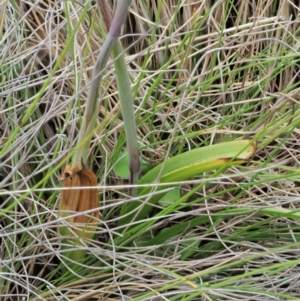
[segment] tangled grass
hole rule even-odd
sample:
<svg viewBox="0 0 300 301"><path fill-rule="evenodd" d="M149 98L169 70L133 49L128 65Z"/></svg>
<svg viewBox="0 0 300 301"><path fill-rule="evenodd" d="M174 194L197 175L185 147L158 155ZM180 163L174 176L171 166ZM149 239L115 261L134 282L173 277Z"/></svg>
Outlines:
<svg viewBox="0 0 300 301"><path fill-rule="evenodd" d="M95 2L79 3L67 1L28 0L24 1L3 1L0 5L0 67L0 292L1 300L236 300L296 300L300 298L299 281L300 219L299 210L299 176L300 26L299 3L285 0L213 1L133 1L121 39L132 84L130 88L134 96L139 140L143 160L154 166L164 159L191 149L224 141L247 139L257 141L258 149L253 160L244 166L232 167L222 174L207 173L189 181L174 186L181 193L175 197L183 201L166 214L158 214L166 207L162 202L154 208L151 217L140 222L150 226L131 244L118 246L117 239L130 230L117 228L121 205L131 201L126 194L126 180L114 174L114 167L125 146L123 122L120 112L113 61L108 64L99 93L98 119L89 154L90 167L97 175L101 195L100 224L96 238L87 249L88 259L76 276L70 271L62 272L64 257L58 232L57 197L60 189L59 177L62 169L72 156L81 123L93 68L105 36L104 27ZM115 3L107 1L112 11Z"/></svg>

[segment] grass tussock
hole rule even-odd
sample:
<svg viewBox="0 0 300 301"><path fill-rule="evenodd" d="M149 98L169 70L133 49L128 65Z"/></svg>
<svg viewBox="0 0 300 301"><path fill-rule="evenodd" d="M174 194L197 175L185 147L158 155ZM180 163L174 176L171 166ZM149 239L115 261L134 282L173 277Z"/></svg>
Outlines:
<svg viewBox="0 0 300 301"><path fill-rule="evenodd" d="M96 174L101 198L100 223L94 240L82 240L80 247L87 252L86 261L74 272L65 263L66 249L73 250L79 246L62 245L58 230L58 195L61 187L60 174L73 155L87 98L93 68L106 34L95 2L80 2L40 0L22 1L5 1L0 4L0 275L0 300L255 300L296 300L300 298L299 284L300 217L298 209L300 202L299 193L300 57L300 10L297 1L172 1L133 1L121 38L134 98L138 137L143 161L155 166L166 158L200 147L225 141L251 139L257 142L258 148L252 160L243 166L233 167L221 173L208 172L184 183L178 183L167 197L156 205L148 218L122 229L118 224L121 206L132 200L127 197L126 180L117 176L113 169L125 147L125 137L112 59L108 63L99 93L98 119L89 153L90 168ZM111 11L116 3L108 0ZM143 205L144 199L134 199ZM136 239L122 239L131 236Z"/></svg>

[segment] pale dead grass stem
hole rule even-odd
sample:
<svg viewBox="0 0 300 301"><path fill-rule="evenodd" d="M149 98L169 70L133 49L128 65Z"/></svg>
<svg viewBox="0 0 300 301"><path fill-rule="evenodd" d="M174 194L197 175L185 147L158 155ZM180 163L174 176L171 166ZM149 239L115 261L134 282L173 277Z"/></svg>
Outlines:
<svg viewBox="0 0 300 301"><path fill-rule="evenodd" d="M91 6L89 15L81 25L72 46L29 119L0 160L0 285L2 301L21 300L30 294L31 300L102 300L115 301L139 298L143 300L170 300L179 296L186 297L201 291L193 300L272 300L283 300L281 294L299 299L299 221L291 218L256 214L260 208L278 208L293 210L299 209L299 126L299 33L300 16L298 7L290 1L282 0L275 2L270 0L228 1L133 1L128 19L121 38L132 83L130 88L134 91L139 140L143 148L143 156L147 161L157 163L190 147L197 147L220 141L239 139L244 136L257 138L259 149L252 165L232 169L212 179L208 173L185 183L185 192L208 180L207 185L181 204L189 204L191 210L182 208L162 217L151 216L148 220L158 220L150 229L153 233L206 217L209 211L211 219L188 228L156 245L134 245L118 248L113 241L118 232L118 209L125 202L130 202L122 190L125 182L114 175L111 160L117 157L123 130L112 61L108 65L101 90L104 105L97 109L99 114L96 132L91 145L90 153L100 184L97 188L105 193L102 209L103 222L97 230L98 239L93 241L89 250L96 259L95 263L81 267L87 278L63 283L57 269L58 261L65 254L58 248L56 195L61 189L57 188L59 172L54 173L53 168L63 160L75 146L87 95L91 72L103 41L104 36L96 6ZM68 4L71 27L77 22L82 7L71 1L58 2L40 0L36 1L6 1L0 8L7 8L0 26L0 150L20 121L60 55L69 37L65 8ZM219 218L218 213L242 209L245 205L254 210L250 213ZM186 260L180 259L189 242L200 242L193 255ZM33 185L43 179L45 184L32 192ZM169 145L171 132L174 136L173 144ZM188 281L198 284L195 289ZM108 1L112 9L115 1ZM148 241L154 237L140 237ZM18 202L27 193L26 199Z"/></svg>

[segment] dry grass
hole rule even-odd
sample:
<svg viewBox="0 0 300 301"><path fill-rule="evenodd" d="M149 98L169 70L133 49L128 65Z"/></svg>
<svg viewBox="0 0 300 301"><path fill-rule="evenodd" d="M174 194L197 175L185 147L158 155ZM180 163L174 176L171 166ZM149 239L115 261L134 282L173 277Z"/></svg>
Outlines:
<svg viewBox="0 0 300 301"><path fill-rule="evenodd" d="M114 245L117 229L118 209L126 199L125 191L114 186L126 184L111 171L125 142L112 61L108 66L100 93L98 125L90 148L90 159L103 192L102 221L97 238L88 251L94 255L89 266L82 269L79 280L61 274L59 263L62 257L57 230L57 195L60 172L59 168L75 146L93 67L105 36L96 6L92 4L74 39L69 38L83 8L77 2L30 1L3 1L0 5L0 135L0 270L0 300L15 300L296 300L300 299L299 280L299 220L288 214L256 214L260 208L281 208L296 212L299 205L298 168L299 164L300 38L300 16L299 3L285 0L273 1L133 1L122 39L132 83L135 100L138 135L144 159L155 165L163 159L196 147L227 140L250 138L258 141L258 150L253 162L243 168L232 168L225 174L207 179L207 174L182 186L182 195L196 188L186 201L188 205L158 219L149 230L158 231L199 218L204 221L154 245L139 243L124 247ZM191 256L183 260L182 253L195 242L199 242ZM243 214L244 205L253 210ZM206 184L197 190L197 185L208 180ZM58 69L53 73L53 67L59 63Z"/></svg>

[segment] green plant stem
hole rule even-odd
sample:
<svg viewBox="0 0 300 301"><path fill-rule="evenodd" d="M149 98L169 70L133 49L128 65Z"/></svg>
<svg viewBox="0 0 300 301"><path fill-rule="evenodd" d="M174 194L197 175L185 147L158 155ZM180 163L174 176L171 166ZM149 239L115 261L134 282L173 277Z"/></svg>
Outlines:
<svg viewBox="0 0 300 301"><path fill-rule="evenodd" d="M99 55L93 72L91 84L89 88L88 100L86 105L84 114L83 123L80 129L77 146L81 145L78 149L74 154L72 164L81 166L81 158L86 165L88 156L90 142L92 138L92 134L94 130L98 113L98 93L102 80L104 71L108 61L108 59L113 49L117 42L121 32L121 29L125 21L127 14L129 5L131 1L118 1L117 8L108 33ZM90 137L86 140L85 139L86 137ZM83 139L85 141L83 144Z"/></svg>
<svg viewBox="0 0 300 301"><path fill-rule="evenodd" d="M80 129L79 136L77 143L77 146L81 145L75 153L73 157L73 165L77 164L81 165L81 157L84 164L87 164L87 160L90 142L92 137L91 133L94 131L96 120L98 114L97 105L98 94L99 88L102 82L103 72L108 60L110 54L117 40L116 38L109 34L108 34L106 39L103 45L97 60L93 73L91 85L89 89L89 92L82 125ZM82 142L86 136L90 137L83 144Z"/></svg>
<svg viewBox="0 0 300 301"><path fill-rule="evenodd" d="M119 42L117 42L113 50L114 62L116 72L116 76L120 100L120 104L124 123L126 137L129 157L130 183L134 185L138 183L139 177L140 166L138 144L136 132L136 127L134 111L133 103L132 94L130 87L131 86L129 76L127 70L127 66L123 55L121 46ZM136 197L137 193L137 188L131 190L131 195Z"/></svg>
<svg viewBox="0 0 300 301"><path fill-rule="evenodd" d="M116 43L114 43L114 47L112 53L113 56L120 102L120 105L123 118L128 150L129 158L130 183L134 185L138 183L140 167L138 144L136 132L136 127L132 94L131 89L131 84L125 60L120 42L116 39ZM102 1L98 1L98 6L104 21L107 31L109 28L109 34L117 38L120 34L122 25L125 21L131 1L119 1L116 10L115 15L113 20L107 8L107 4ZM137 194L137 188L131 190L131 195L136 196Z"/></svg>

